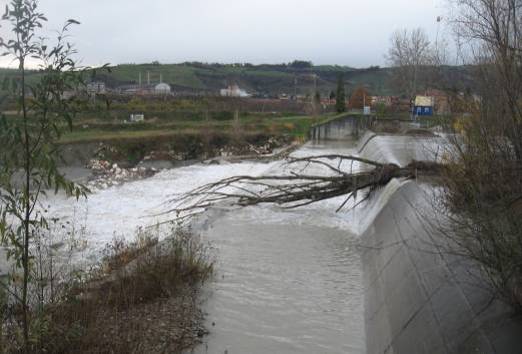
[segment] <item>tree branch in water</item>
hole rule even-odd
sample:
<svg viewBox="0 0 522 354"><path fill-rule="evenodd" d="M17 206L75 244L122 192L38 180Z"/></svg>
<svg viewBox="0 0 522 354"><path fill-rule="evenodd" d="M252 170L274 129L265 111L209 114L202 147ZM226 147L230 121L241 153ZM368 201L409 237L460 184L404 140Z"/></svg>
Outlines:
<svg viewBox="0 0 522 354"><path fill-rule="evenodd" d="M440 175L441 165L433 162L414 161L405 167L400 167L394 164L385 164L359 157L343 155L320 155L303 158L293 158L287 161L287 166L305 164L298 172L292 171L287 175L248 176L244 175L226 178L219 181L201 186L189 192L173 198L168 203L173 206L165 213L175 213L178 219L188 218L205 210L219 203L227 202L234 206L249 206L268 203L278 205L285 209L292 209L315 203L340 196L346 196L346 200L339 206L338 211L345 207L351 198L356 200L358 191L370 191L359 203L367 199L374 190L385 185L394 178L414 178L420 174L425 175ZM361 163L363 168L356 172L346 171L342 165L345 161ZM306 174L305 170L314 165L329 171L329 175Z"/></svg>

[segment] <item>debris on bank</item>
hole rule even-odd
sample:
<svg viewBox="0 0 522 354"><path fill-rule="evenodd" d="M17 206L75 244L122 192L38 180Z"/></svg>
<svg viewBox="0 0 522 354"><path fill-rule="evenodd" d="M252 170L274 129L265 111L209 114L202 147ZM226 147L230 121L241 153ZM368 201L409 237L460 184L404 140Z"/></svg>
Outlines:
<svg viewBox="0 0 522 354"><path fill-rule="evenodd" d="M158 163L163 161L168 165L171 161L172 164L190 160L188 155L177 153L173 151L153 150L149 150L143 157L138 164L132 167L124 167L115 162L111 162L112 159L107 155L107 151L111 151L113 154L117 151L112 147L100 144L96 157L88 161L87 166L92 172L92 176L86 183L87 187L92 190L103 190L114 186L118 186L128 182L152 177L157 173L166 169L164 164ZM238 162L244 160L251 160L268 161L283 157L298 148L301 144L295 143L289 144L284 140L272 137L269 137L265 143L260 145L246 144L240 146L228 145L216 149L211 152L206 152L198 156L194 161L201 161L206 164Z"/></svg>
<svg viewBox="0 0 522 354"><path fill-rule="evenodd" d="M87 166L92 170L93 175L87 183L87 187L91 189L105 189L113 186L117 186L127 182L151 177L161 170L159 170L153 167L140 167L126 168L120 167L117 163L112 164L108 161L104 160L92 159Z"/></svg>

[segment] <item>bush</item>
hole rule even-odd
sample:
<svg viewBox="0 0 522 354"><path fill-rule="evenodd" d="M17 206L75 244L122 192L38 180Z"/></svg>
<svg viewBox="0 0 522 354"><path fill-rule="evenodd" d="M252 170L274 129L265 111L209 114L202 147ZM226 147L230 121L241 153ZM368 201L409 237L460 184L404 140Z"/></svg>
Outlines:
<svg viewBox="0 0 522 354"><path fill-rule="evenodd" d="M78 353L178 352L194 344L195 340L205 332L201 325L202 316L198 308L196 299L199 286L213 275L213 263L206 245L189 230L174 229L161 243L149 232L140 231L132 244L117 238L105 248L103 262L89 273L77 273L68 280L60 301L46 304L41 310L34 309L31 313L31 352ZM8 342L12 332L0 338L0 343ZM16 352L18 348L10 347L5 352Z"/></svg>
<svg viewBox="0 0 522 354"><path fill-rule="evenodd" d="M445 217L445 226L440 228L449 239L454 251L476 262L490 285L495 295L509 304L518 312L522 313L522 192L521 163L516 156L512 144L500 134L490 129L485 129L477 117L471 117L462 134L454 138L451 145L453 149L448 154L443 176L444 191L442 201L442 213Z"/></svg>
<svg viewBox="0 0 522 354"><path fill-rule="evenodd" d="M111 305L120 309L127 309L137 304L153 301L159 298L167 298L175 295L179 288L188 285L192 286L209 278L212 273L213 263L209 261L205 246L200 241L197 237L187 230L176 230L172 235L159 244L156 239L142 236L138 242L128 245L117 239L112 246L112 254L107 257L105 261L109 274L115 274L114 279L103 283L99 290L103 295L103 300Z"/></svg>

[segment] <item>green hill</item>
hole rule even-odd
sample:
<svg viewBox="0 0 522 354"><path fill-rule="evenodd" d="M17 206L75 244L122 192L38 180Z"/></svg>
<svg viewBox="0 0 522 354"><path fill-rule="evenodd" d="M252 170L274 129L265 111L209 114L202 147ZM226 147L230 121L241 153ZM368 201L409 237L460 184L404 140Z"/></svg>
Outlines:
<svg viewBox="0 0 522 354"><path fill-rule="evenodd" d="M304 95L313 93L315 85L323 97L336 90L337 78L340 72L344 74L348 94L359 86L365 86L372 95L401 95L392 82L393 69L389 68L372 67L364 69L356 69L344 66L329 65L313 66L307 62L295 62L290 64L264 65L240 64L211 64L195 62L178 64L124 64L111 67L109 72L97 72L95 80L104 81L109 88L115 89L120 86L137 84L141 72L142 83L146 83L149 76L151 83L158 83L161 79L172 86L174 91L182 93L217 93L220 89L232 84L237 84L250 93L261 96L276 96L282 93ZM466 67L445 67L444 73L451 78L457 89L462 90L466 88L469 81ZM17 74L14 70L0 69L0 79ZM35 71L30 75L38 75Z"/></svg>
<svg viewBox="0 0 522 354"><path fill-rule="evenodd" d="M131 64L119 65L111 68L111 73L97 74L97 79L104 81L112 88L127 84L137 84L141 72L142 82L146 82L149 74L151 82L158 82L161 76L163 81L172 85L174 90L203 91L218 92L218 90L232 84L237 84L242 88L253 94L272 96L284 93L291 95L295 93L305 95L313 92L315 81L314 75L317 75L317 88L324 96L336 88L337 77L340 72L344 73L348 89L361 85L367 85L370 90L376 94L389 94L394 93L390 86L390 70L377 68L363 69L353 69L348 67L334 66L314 66L306 68L296 68L290 65L279 65L219 64L185 63L183 64L143 64L135 65Z"/></svg>

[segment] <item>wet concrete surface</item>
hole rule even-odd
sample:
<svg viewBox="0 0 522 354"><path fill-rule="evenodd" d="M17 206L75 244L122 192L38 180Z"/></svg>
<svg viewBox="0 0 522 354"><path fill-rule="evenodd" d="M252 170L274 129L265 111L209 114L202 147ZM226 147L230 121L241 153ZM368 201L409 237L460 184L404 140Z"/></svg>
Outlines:
<svg viewBox="0 0 522 354"><path fill-rule="evenodd" d="M419 210L429 211L429 197L419 185L411 182L398 191L381 212L370 229L362 237L362 258L364 274L365 302L365 317L368 353L520 353L522 349L522 323L513 317L511 311L507 306L492 298L492 293L485 287L485 283L477 269L477 265L465 259L449 255L446 251L444 239L420 220Z"/></svg>

